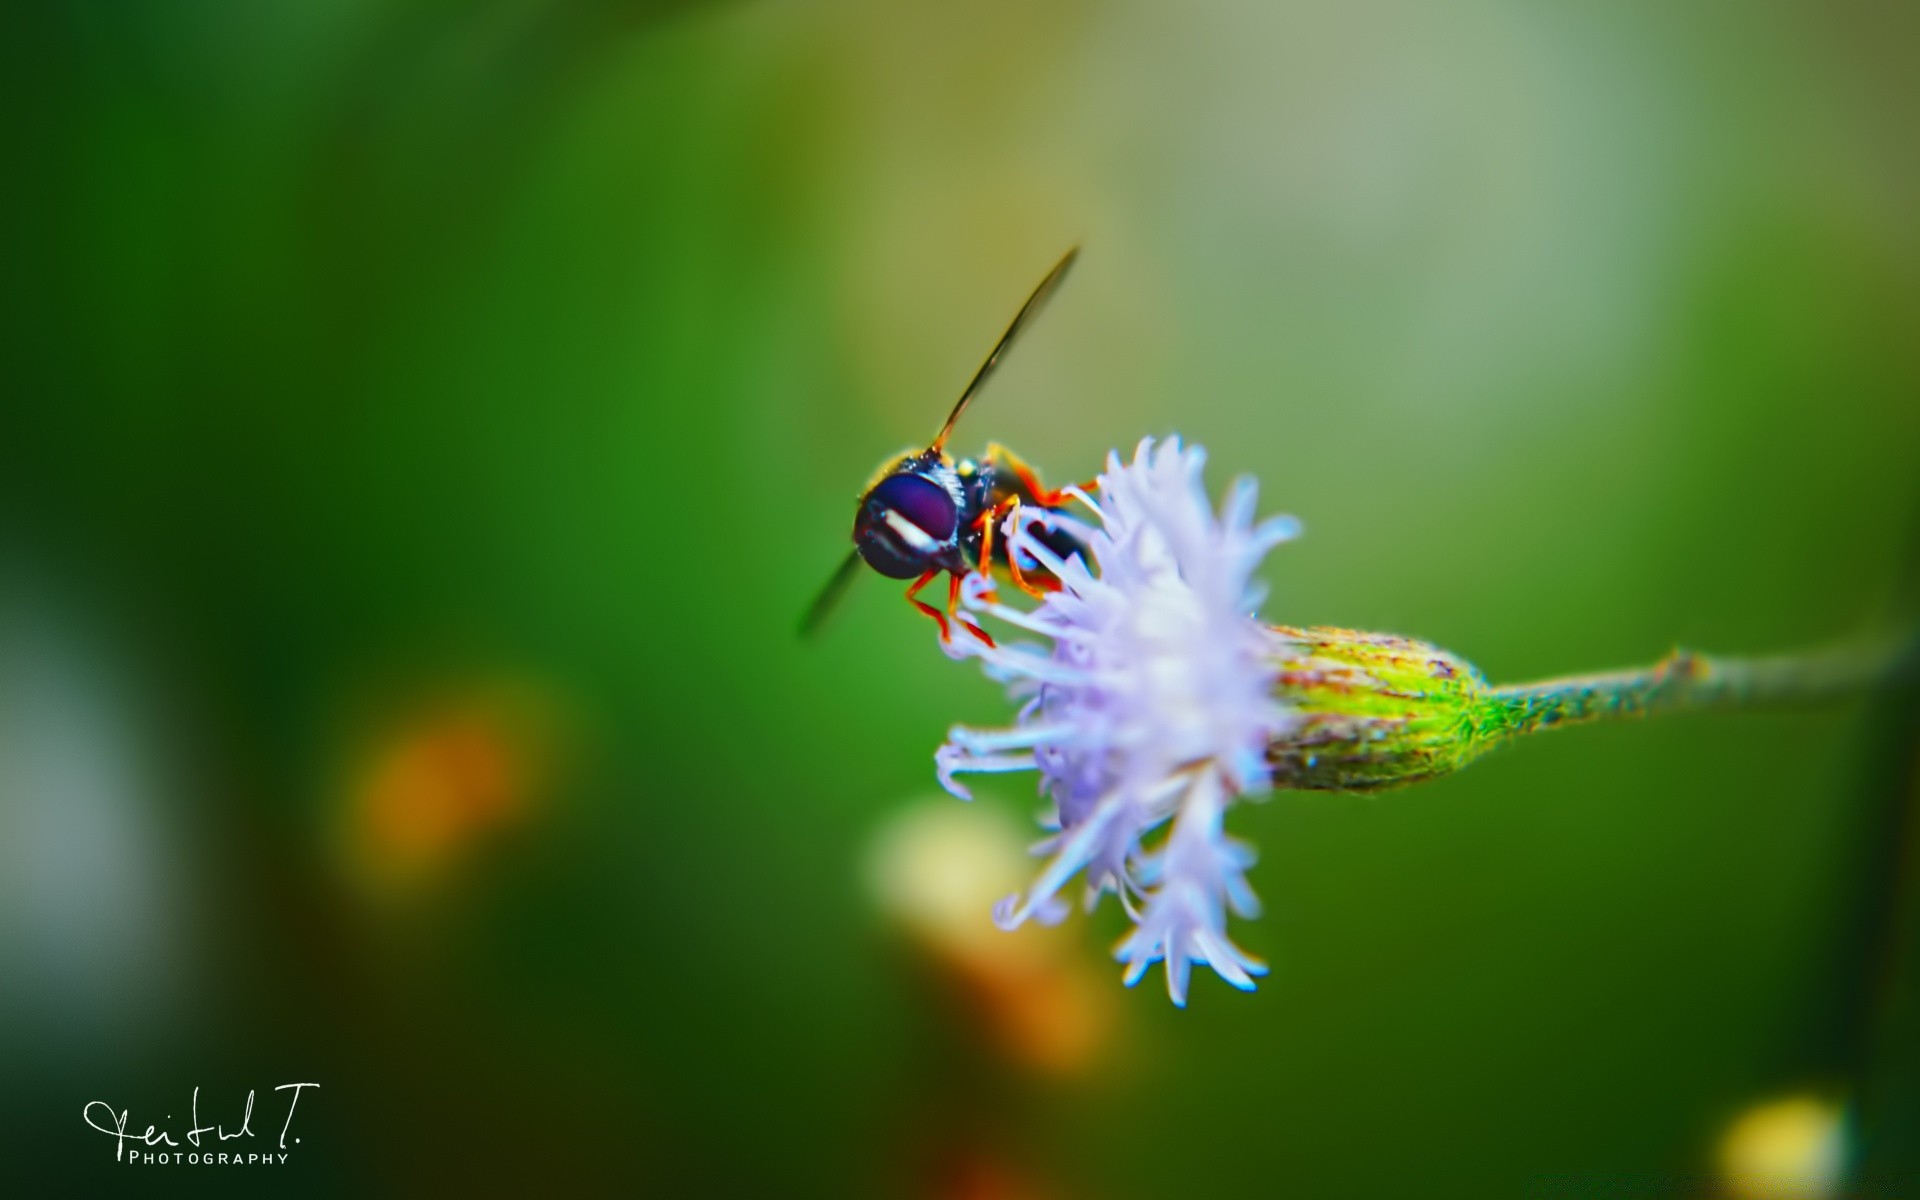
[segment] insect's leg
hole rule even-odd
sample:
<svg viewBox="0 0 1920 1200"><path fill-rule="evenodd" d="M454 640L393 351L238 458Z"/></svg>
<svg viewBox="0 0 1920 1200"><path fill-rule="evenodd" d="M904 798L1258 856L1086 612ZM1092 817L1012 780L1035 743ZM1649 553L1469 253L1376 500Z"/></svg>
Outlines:
<svg viewBox="0 0 1920 1200"><path fill-rule="evenodd" d="M975 519L975 524L981 531L981 543L977 570L991 582L992 576L992 554L994 534L1000 517L1005 510L1004 502L992 506ZM982 592L987 599L996 599L994 589L990 586Z"/></svg>
<svg viewBox="0 0 1920 1200"><path fill-rule="evenodd" d="M921 612L936 621L940 628L942 641L949 641L951 636L947 616L937 608L918 599L917 594L928 583L941 572L941 568L933 568L922 574L907 590L905 594L907 601Z"/></svg>
<svg viewBox="0 0 1920 1200"><path fill-rule="evenodd" d="M947 615L974 634L990 648L996 647L992 638L975 623L959 613L959 603L961 594L962 578L959 574L950 574L949 594L947 608Z"/></svg>
<svg viewBox="0 0 1920 1200"><path fill-rule="evenodd" d="M1007 554L1009 574L1016 587L1034 599L1044 599L1048 590L1026 579L1020 567L1018 554L1010 541ZM1003 502L1003 506L1009 514L1017 514L1021 502L1019 496L1013 495Z"/></svg>
<svg viewBox="0 0 1920 1200"><path fill-rule="evenodd" d="M1000 443L993 442L988 445L982 460L996 467L1003 467L1012 473L1036 503L1051 508L1064 506L1071 498L1064 489L1050 489L1041 483L1038 474L1012 451ZM1097 486L1097 479L1076 485L1083 491L1093 491Z"/></svg>
<svg viewBox="0 0 1920 1200"><path fill-rule="evenodd" d="M980 556L980 570L991 578L993 531L1003 523L1003 518L1017 511L1021 503L1020 497L1014 493L1002 500L978 519L982 528L982 540ZM1009 545L1008 558L1009 576L1019 589L1035 599L1043 599L1049 592L1059 590L1060 584L1049 576L1044 583L1037 584L1027 578L1020 568L1017 555ZM990 590L986 596L993 597Z"/></svg>
<svg viewBox="0 0 1920 1200"><path fill-rule="evenodd" d="M976 521L983 532L979 559L981 572L991 578L993 541L997 531L1003 523L1003 518L1020 503L1018 494L1009 494L984 512ZM1016 567L1014 574L1017 581L1018 575Z"/></svg>

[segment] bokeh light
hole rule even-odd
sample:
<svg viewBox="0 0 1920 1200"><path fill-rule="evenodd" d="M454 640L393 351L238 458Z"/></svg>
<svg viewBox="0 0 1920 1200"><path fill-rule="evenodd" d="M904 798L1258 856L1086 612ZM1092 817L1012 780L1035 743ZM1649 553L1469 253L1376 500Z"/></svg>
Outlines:
<svg viewBox="0 0 1920 1200"><path fill-rule="evenodd" d="M1745 1200L1815 1200L1840 1194L1846 1146L1843 1108L1828 1100L1803 1093L1760 1103L1739 1114L1724 1131L1718 1149L1718 1165L1727 1194Z"/></svg>
<svg viewBox="0 0 1920 1200"><path fill-rule="evenodd" d="M350 762L341 803L340 837L347 867L368 887L385 892L407 892L440 886L493 842L534 819L552 787L551 719L538 716L539 704L521 687L499 684L486 688L474 687L416 704L410 712L384 722Z"/></svg>

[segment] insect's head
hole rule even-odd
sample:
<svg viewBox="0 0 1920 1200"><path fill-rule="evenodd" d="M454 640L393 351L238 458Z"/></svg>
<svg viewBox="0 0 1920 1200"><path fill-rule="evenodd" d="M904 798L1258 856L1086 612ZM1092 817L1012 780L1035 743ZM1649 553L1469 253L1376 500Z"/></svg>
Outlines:
<svg viewBox="0 0 1920 1200"><path fill-rule="evenodd" d="M859 556L878 572L891 578L910 579L943 564L955 545L960 521L960 503L938 475L943 462L936 451L904 455L887 467L859 502L852 536Z"/></svg>

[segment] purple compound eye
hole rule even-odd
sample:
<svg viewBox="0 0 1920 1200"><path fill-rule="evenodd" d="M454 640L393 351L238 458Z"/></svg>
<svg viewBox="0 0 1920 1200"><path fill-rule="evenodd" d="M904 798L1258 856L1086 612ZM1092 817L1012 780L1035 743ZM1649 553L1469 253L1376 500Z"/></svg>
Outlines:
<svg viewBox="0 0 1920 1200"><path fill-rule="evenodd" d="M866 496L856 521L855 540L862 557L881 574L896 578L911 578L934 566L932 560L951 547L958 525L958 507L944 487L920 474L902 473L885 478Z"/></svg>
<svg viewBox="0 0 1920 1200"><path fill-rule="evenodd" d="M945 543L953 537L959 520L956 505L946 490L938 484L922 475L904 474L893 476L881 482L872 492L869 499L898 514L920 530L932 541Z"/></svg>

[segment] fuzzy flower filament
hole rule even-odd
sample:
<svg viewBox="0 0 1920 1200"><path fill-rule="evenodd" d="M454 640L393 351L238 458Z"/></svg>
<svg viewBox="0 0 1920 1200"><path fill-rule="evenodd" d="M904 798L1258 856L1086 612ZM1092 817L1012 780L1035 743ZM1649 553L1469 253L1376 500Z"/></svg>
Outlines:
<svg viewBox="0 0 1920 1200"><path fill-rule="evenodd" d="M1051 808L1042 821L1052 832L1035 850L1050 859L1031 888L1000 903L994 915L1003 929L1066 915L1061 893L1080 875L1087 908L1114 892L1136 926L1114 951L1132 985L1156 962L1164 962L1170 998L1183 1006L1193 964L1209 966L1233 986L1248 990L1266 967L1231 943L1226 914L1253 916L1258 904L1244 876L1254 853L1224 834L1224 815L1234 800L1270 790L1269 747L1296 727L1299 717L1278 695L1274 635L1251 615L1263 596L1252 575L1268 551L1299 532L1291 517L1254 521L1256 487L1250 479L1236 482L1217 515L1202 485L1203 449L1144 440L1129 463L1110 455L1095 497L1084 497L1092 521L1029 508L1009 514L1003 532L1013 553L1050 571L1061 586L1031 611L1002 605L985 575L971 576L962 585L965 608L1047 639L992 647L963 633L947 646L953 656L978 658L1022 705L1010 728L955 728L936 756L941 782L962 799L969 795L954 779L959 772L1036 771ZM1084 547L1081 554L1061 560L1035 530L1065 531Z"/></svg>

